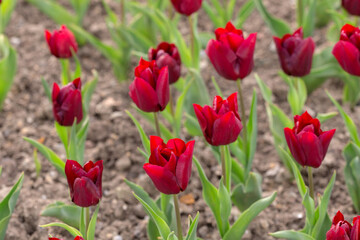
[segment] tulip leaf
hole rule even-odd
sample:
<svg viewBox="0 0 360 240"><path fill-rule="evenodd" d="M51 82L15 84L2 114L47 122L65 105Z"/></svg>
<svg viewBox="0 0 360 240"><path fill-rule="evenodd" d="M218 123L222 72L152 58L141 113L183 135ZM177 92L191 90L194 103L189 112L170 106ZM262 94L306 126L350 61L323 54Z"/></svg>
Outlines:
<svg viewBox="0 0 360 240"><path fill-rule="evenodd" d="M167 240L178 240L178 239L174 232L172 232L168 235Z"/></svg>
<svg viewBox="0 0 360 240"><path fill-rule="evenodd" d="M5 32L5 29L11 17L11 15L14 9L15 9L16 3L18 1L14 0L8 1L8 0L6 1L2 1L1 5L0 6L0 34Z"/></svg>
<svg viewBox="0 0 360 240"><path fill-rule="evenodd" d="M321 113L317 114L316 118L320 121L321 125L322 124L329 120L338 115L338 112L331 112L327 113Z"/></svg>
<svg viewBox="0 0 360 240"><path fill-rule="evenodd" d="M220 204L220 213L221 221L226 224L224 224L224 232L227 232L229 228L230 224L229 223L229 218L231 213L231 209L232 205L229 191L228 191L223 182L223 177L220 181L218 192L218 197Z"/></svg>
<svg viewBox="0 0 360 240"><path fill-rule="evenodd" d="M346 146L343 151L343 154L346 161L346 165L344 169L345 183L346 181L347 188L350 195L352 199L353 204L356 210L356 212L360 212L360 179L359 174L356 173L356 170L360 168L360 147L355 145L352 141L346 145Z"/></svg>
<svg viewBox="0 0 360 240"><path fill-rule="evenodd" d="M243 4L239 12L238 13L237 19L235 20L235 24L236 28L242 28L243 25L245 21L246 21L253 11L255 7L254 1L252 0L248 0L247 2Z"/></svg>
<svg viewBox="0 0 360 240"><path fill-rule="evenodd" d="M70 134L68 149L68 154L67 159L76 161L81 165L83 165L83 159L79 159L78 156L78 142L76 136L76 130L77 120L75 117L73 125L72 124L71 128L69 127Z"/></svg>
<svg viewBox="0 0 360 240"><path fill-rule="evenodd" d="M98 75L97 71L93 70L92 72L93 76L93 79L82 86L82 100L84 108L86 115L90 114L89 113L89 109L91 98L94 92L98 82Z"/></svg>
<svg viewBox="0 0 360 240"><path fill-rule="evenodd" d="M137 198L143 206L146 211L149 215L154 221L158 229L160 234L163 239L167 239L170 234L170 229L169 227L163 218L158 215L144 200L134 193L133 193L136 199Z"/></svg>
<svg viewBox="0 0 360 240"><path fill-rule="evenodd" d="M354 141L359 147L360 145L359 135L358 135L356 126L351 118L345 112L338 102L331 96L329 92L326 91L327 94L330 99L337 108L341 116L350 135L352 141Z"/></svg>
<svg viewBox="0 0 360 240"><path fill-rule="evenodd" d="M44 224L46 225L41 225L39 226L44 228L47 227L53 227L55 226L63 228L69 232L73 237L79 236L83 237L83 235L75 228L68 225L64 223L58 222L53 222L55 223Z"/></svg>
<svg viewBox="0 0 360 240"><path fill-rule="evenodd" d="M201 136L203 135L198 122L196 118L193 116L186 112L185 113L186 120L185 122L185 126L188 133L192 136Z"/></svg>
<svg viewBox="0 0 360 240"><path fill-rule="evenodd" d="M77 229L79 228L79 224L81 215L81 208L75 205L67 205L64 203L59 201L49 205L41 212L41 216L54 217L68 225Z"/></svg>
<svg viewBox="0 0 360 240"><path fill-rule="evenodd" d="M101 204L98 204L96 209L92 216L90 221L89 224L87 232L87 240L94 240L95 238L95 234L96 222L99 209L100 205Z"/></svg>
<svg viewBox="0 0 360 240"><path fill-rule="evenodd" d="M154 221L152 218L149 218L147 226L147 231L148 239L159 239L157 238L161 235L160 234Z"/></svg>
<svg viewBox="0 0 360 240"><path fill-rule="evenodd" d="M2 170L2 166L0 166L0 178L1 176Z"/></svg>
<svg viewBox="0 0 360 240"><path fill-rule="evenodd" d="M173 36L173 40L179 51L181 58L183 64L188 68L192 66L192 58L191 53L188 47L187 46L182 34L178 30L176 25L172 23L171 22L170 29Z"/></svg>
<svg viewBox="0 0 360 240"><path fill-rule="evenodd" d="M65 176L65 170L64 172L65 165L64 161L61 160L53 151L37 141L33 139L25 137L23 137L23 139L31 144L40 151L51 164L64 176Z"/></svg>
<svg viewBox="0 0 360 240"><path fill-rule="evenodd" d="M258 84L261 91L262 95L264 99L267 103L272 103L272 92L271 90L263 81L258 75L259 74L255 74L255 78Z"/></svg>
<svg viewBox="0 0 360 240"><path fill-rule="evenodd" d="M210 0L211 4L212 2L213 8L214 9L217 11L217 15L223 20L223 23L222 24L224 25L224 22L226 25L227 15L226 17L226 13L225 9L226 10L222 4L221 4L219 0ZM224 27L222 26L220 26L222 27Z"/></svg>
<svg viewBox="0 0 360 240"><path fill-rule="evenodd" d="M301 24L302 27L303 25L304 33L304 37L309 37L313 35L314 30L315 26L316 10L316 5L317 1L315 0L309 0L308 5L306 16L303 17L303 21Z"/></svg>
<svg viewBox="0 0 360 240"><path fill-rule="evenodd" d="M224 20L215 12L215 8L214 10L207 1L203 1L202 6L203 9L206 13L212 22L215 27L220 28L218 27L222 27L226 24L222 21Z"/></svg>
<svg viewBox="0 0 360 240"><path fill-rule="evenodd" d="M45 93L48 98L50 102L51 104L52 102L52 90L51 92L49 84L45 81L45 79L44 78L41 78L41 80Z"/></svg>
<svg viewBox="0 0 360 240"><path fill-rule="evenodd" d="M69 139L67 139L71 136L67 136L70 134L70 130L68 130L69 128L65 126L61 126L56 120L55 123L54 123L57 134L63 144L66 151L66 155L68 156L68 143Z"/></svg>
<svg viewBox="0 0 360 240"><path fill-rule="evenodd" d="M199 216L199 212L197 212L195 219L191 219L190 215L189 218L189 227L188 232L186 236L185 240L197 240L196 232L198 223Z"/></svg>
<svg viewBox="0 0 360 240"><path fill-rule="evenodd" d="M305 233L299 232L292 230L288 230L284 231L279 231L274 233L270 233L271 236L278 238L280 238L292 240L316 240L316 239L309 235Z"/></svg>
<svg viewBox="0 0 360 240"><path fill-rule="evenodd" d="M274 200L277 194L275 191L271 196L261 199L252 204L248 209L244 211L227 232L223 238L223 240L228 240L241 239L251 221L262 211L270 205Z"/></svg>
<svg viewBox="0 0 360 240"><path fill-rule="evenodd" d="M177 137L179 137L181 129L181 127L183 112L184 104L186 97L187 94L191 85L192 85L193 81L191 81L187 83L181 94L178 98L176 102L175 117L175 122L173 126L175 125L175 130Z"/></svg>
<svg viewBox="0 0 360 240"><path fill-rule="evenodd" d="M0 203L0 239L4 239L5 237L6 230L12 214L14 210L20 191L22 186L24 177L24 173L22 173L19 178L18 180L11 189L10 191ZM1 166L0 168L0 175L1 173Z"/></svg>
<svg viewBox="0 0 360 240"><path fill-rule="evenodd" d="M314 200L310 197L309 193L309 189L307 187L306 192L302 200L302 203L305 208L306 213L306 217L305 226L303 230L303 232L310 233L312 229L316 222L316 220L314 216L316 214L315 209L315 205Z"/></svg>
<svg viewBox="0 0 360 240"><path fill-rule="evenodd" d="M247 175L250 171L251 170L257 144L256 145L257 137L257 131L258 133L257 125L258 127L257 120L257 97L256 92L254 89L253 94L251 106L249 118L246 126L247 128L247 142L248 142L246 151L247 153L246 174Z"/></svg>
<svg viewBox="0 0 360 240"><path fill-rule="evenodd" d="M281 37L284 35L288 33L291 33L291 30L288 24L287 24L282 20L274 17L268 12L263 4L262 0L253 0L260 14L270 29L274 36Z"/></svg>
<svg viewBox="0 0 360 240"><path fill-rule="evenodd" d="M223 97L223 95L222 91L217 82L214 76L212 76L211 79L216 91L217 95L221 97Z"/></svg>
<svg viewBox="0 0 360 240"><path fill-rule="evenodd" d="M80 127L80 129L78 129L76 134L77 152L77 158L81 160L78 160L83 163L84 163L84 158L85 144L88 130L89 124L89 118L87 115L82 121L77 127Z"/></svg>
<svg viewBox="0 0 360 240"><path fill-rule="evenodd" d="M145 132L140 124L132 114L127 110L125 110L125 111L134 123L135 124L138 131L139 132L142 143L144 149L146 154L149 155L150 155L150 141Z"/></svg>

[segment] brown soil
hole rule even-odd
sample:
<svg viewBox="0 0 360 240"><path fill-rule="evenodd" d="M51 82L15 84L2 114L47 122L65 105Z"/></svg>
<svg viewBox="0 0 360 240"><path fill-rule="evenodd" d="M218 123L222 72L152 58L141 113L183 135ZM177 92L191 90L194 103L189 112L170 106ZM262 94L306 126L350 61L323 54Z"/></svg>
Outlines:
<svg viewBox="0 0 360 240"><path fill-rule="evenodd" d="M19 0L6 34L18 52L18 71L15 82L0 114L0 163L3 167L3 174L0 179L0 196L4 196L17 179L21 172L25 172L25 181L7 232L6 240L21 239L47 239L48 234L67 239L72 239L65 231L58 228L43 229L38 226L55 220L39 216L42 209L47 205L56 201L70 202L66 180L41 156L42 170L40 176L36 177L32 146L22 140L23 136L39 139L44 136L46 144L65 159L64 151L53 126L52 110L43 90L40 79L44 77L48 83L59 82L60 76L60 63L50 55L44 39L44 30L58 28L53 22L24 0ZM99 73L100 79L91 103L91 120L86 149L86 160L104 160L103 188L104 192L96 230L98 239L131 240L146 239L146 224L148 219L140 204L132 196L131 191L123 182L124 177L143 186L153 197L158 193L141 167L145 160L136 150L141 144L136 128L123 110L128 109L140 119L130 105L132 100L128 97L128 86L132 77L128 81L119 84L113 76L111 66L104 57L89 44L78 50L82 64L84 81L91 79L91 70L96 69ZM253 74L244 80L246 106L250 105L252 88L256 89L259 97L258 108L258 141L253 170L263 175L263 195L267 196L277 190L278 195L275 201L251 223L243 239L273 239L267 233L288 229L301 229L304 224L304 211L296 185L276 154L268 125L265 106ZM326 130L336 128L337 132L331 144L326 158L321 167L314 172L316 191L322 193L334 170L338 173L329 208L330 216L340 209L349 220L355 215L344 181L343 169L345 164L341 152L349 138L341 118L337 116L322 127ZM290 116L290 111L286 101L287 86L276 74L280 69L272 41L271 33L255 10L244 26L245 33L258 32L254 71L273 89L275 102ZM201 184L194 166L193 174L188 189L182 195L192 193L196 202L192 205L180 204L184 224L188 214L194 216L196 212L200 212L198 236L207 240L220 239L213 216L201 196ZM341 100L342 86L340 81L330 80L309 97L305 107L315 113L336 110L323 90L327 88L337 100ZM85 28L105 41L110 43L104 19L105 13L100 0L93 0L85 22ZM200 138L196 138L196 155L204 166L207 176L216 184L222 171L209 150ZM235 83L219 79L205 55L202 60L202 72L211 92L211 96L216 95L210 80L211 75L217 76L218 81L226 96L237 90ZM273 14L294 23L295 7L290 1L264 0L265 4ZM201 11L199 24L202 30L213 31L205 14ZM356 124L360 127L360 108L356 107L354 112L350 114ZM323 30L319 30L314 38L319 45L323 41ZM148 134L154 134L154 130L146 122L141 121ZM234 208L232 214L234 220L240 213Z"/></svg>

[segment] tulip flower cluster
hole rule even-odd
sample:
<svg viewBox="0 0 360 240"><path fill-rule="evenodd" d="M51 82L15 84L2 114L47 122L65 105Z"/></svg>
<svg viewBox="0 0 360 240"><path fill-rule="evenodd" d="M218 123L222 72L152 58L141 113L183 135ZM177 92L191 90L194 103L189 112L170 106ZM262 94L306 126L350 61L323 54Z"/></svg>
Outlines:
<svg viewBox="0 0 360 240"><path fill-rule="evenodd" d="M337 240L335 239L344 240L355 240L360 238L360 216L354 217L353 220L352 225L344 219L343 215L339 210L335 216L334 216L330 230L327 232L326 236L326 240Z"/></svg>

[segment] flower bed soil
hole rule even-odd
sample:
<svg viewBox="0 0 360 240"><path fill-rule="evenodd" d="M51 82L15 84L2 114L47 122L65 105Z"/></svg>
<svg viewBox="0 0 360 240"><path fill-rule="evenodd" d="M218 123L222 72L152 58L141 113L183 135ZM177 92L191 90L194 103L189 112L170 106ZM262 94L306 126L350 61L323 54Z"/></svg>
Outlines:
<svg viewBox="0 0 360 240"><path fill-rule="evenodd" d="M58 28L52 21L24 0L19 0L10 24L6 32L18 53L18 70L15 82L0 114L0 163L3 167L3 173L0 179L0 200L16 181L21 172L25 172L25 178L15 211L11 219L5 239L10 240L16 239L45 240L49 234L66 239L72 239L67 232L58 228L42 228L38 226L55 220L47 217L40 217L40 213L45 206L58 200L70 203L66 179L62 176L39 154L42 167L40 177L36 176L32 147L21 138L25 136L37 139L44 138L44 143L65 159L65 153L55 131L51 105L45 95L40 79L44 77L49 84L60 80L60 63L49 53L44 37L44 30ZM146 239L146 226L148 218L140 205L123 181L124 177L141 185L155 198L158 193L141 167L145 160L137 150L141 142L135 126L123 110L127 109L141 119L131 107L131 100L128 95L128 86L132 78L132 73L127 82L118 83L113 75L110 63L91 46L87 45L78 50L83 69L82 79L86 81L91 79L91 70L96 69L99 73L99 81L91 103L91 120L85 154L85 160L104 160L103 188L104 194L101 204L97 227L97 239L132 240ZM264 101L257 86L253 73L257 73L274 91L274 101L290 116L290 110L286 101L287 87L277 74L280 68L270 32L258 13L254 12L244 25L245 34L258 31L258 36L255 54L255 66L252 74L244 80L244 91L246 98L246 106L250 106L251 92L255 88L258 94L258 141L253 170L259 172L263 178L263 195L267 196L276 190L278 194L274 202L251 223L243 239L274 239L267 233L288 229L299 229L303 227L305 214L296 185L276 154L268 124ZM346 188L343 173L345 161L340 153L349 139L341 118L337 116L324 124L323 129L337 128L336 133L323 164L314 171L315 190L321 194L330 179L332 171L337 171L337 177L329 206L331 218L339 208L345 214L346 220L356 215ZM184 224L189 214L193 216L199 211L200 217L198 228L198 236L207 240L220 240L213 215L201 196L201 184L194 166L188 189L180 197L190 193L195 203L185 204L183 200L180 206ZM335 111L334 107L324 92L326 88L337 100L341 100L342 84L339 80L330 80L310 95L305 108L312 113ZM104 19L105 13L100 0L93 0L85 21L85 28L106 42L110 42ZM195 153L204 167L207 175L212 182L218 183L222 170L201 138L196 138ZM236 83L219 78L204 53L201 64L203 76L213 97L215 92L210 79L212 75L216 76L226 96L236 90ZM290 22L294 22L295 6L289 1L265 0L265 4L272 13ZM213 32L212 26L204 12L200 12L199 25L202 31ZM325 29L317 30L314 38L318 48L324 47ZM360 109L358 105L351 114L347 106L347 111L354 120L356 125L360 128ZM154 134L154 130L147 122L140 120L148 134ZM240 214L238 210L233 208L232 221ZM182 32L187 35L188 31L184 21ZM116 1L111 1L112 6L117 10ZM134 57L132 67L139 60Z"/></svg>

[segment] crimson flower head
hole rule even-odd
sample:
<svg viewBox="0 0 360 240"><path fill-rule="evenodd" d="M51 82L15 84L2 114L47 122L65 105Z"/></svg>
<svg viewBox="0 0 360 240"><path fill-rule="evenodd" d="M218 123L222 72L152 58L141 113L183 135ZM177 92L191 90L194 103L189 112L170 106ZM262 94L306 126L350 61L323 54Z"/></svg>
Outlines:
<svg viewBox="0 0 360 240"><path fill-rule="evenodd" d="M206 52L212 64L218 73L220 75L225 78L229 80L233 80L242 79L249 75L251 72L254 64L253 59L257 33L251 33L247 39L244 38L242 30L236 29L232 23L228 22L225 28L219 28L215 30L216 39L211 39L208 43L206 50Z"/></svg>
<svg viewBox="0 0 360 240"><path fill-rule="evenodd" d="M200 9L202 4L202 0L171 0L172 3L174 7L177 12L184 15L189 16L196 12Z"/></svg>
<svg viewBox="0 0 360 240"><path fill-rule="evenodd" d="M349 24L347 24L342 27L340 34L340 41L336 43L333 49L332 53L335 57L343 69L347 72L352 75L360 76L360 29Z"/></svg>
<svg viewBox="0 0 360 240"><path fill-rule="evenodd" d="M78 124L82 120L83 116L82 106L81 87L81 81L79 77L72 82L61 88L55 82L53 85L52 96L53 108L53 112L55 119L60 125L65 126L72 126L74 122L75 118L76 118Z"/></svg>
<svg viewBox="0 0 360 240"><path fill-rule="evenodd" d="M77 205L81 207L88 207L92 206L97 205L102 196L102 183L103 161L101 160L94 163L91 161L87 162L83 168L78 162L71 160L67 160L65 166L65 172L70 190L71 200Z"/></svg>
<svg viewBox="0 0 360 240"><path fill-rule="evenodd" d="M191 175L193 150L195 141L190 141L187 143L180 139L171 139L165 144L161 138L157 136L150 136L150 146L151 154L149 159L149 163L145 163L143 167L145 171L151 179L158 190L165 194L177 194L181 191L184 191L187 187L189 179Z"/></svg>
<svg viewBox="0 0 360 240"><path fill-rule="evenodd" d="M314 40L310 37L303 40L303 30L304 29L300 28L292 34L288 34L284 35L281 39L277 37L273 37L277 50L281 65L282 69L287 75L301 77L306 75L310 73L312 64L312 59L315 47Z"/></svg>
<svg viewBox="0 0 360 240"><path fill-rule="evenodd" d="M237 96L237 92L235 92L226 99L222 99L220 96L216 96L213 101L213 107L205 105L204 108L197 104L193 104L194 110L198 120L202 131L204 136L208 143L214 146L225 145L235 142L243 127L241 121L238 111Z"/></svg>
<svg viewBox="0 0 360 240"><path fill-rule="evenodd" d="M181 60L179 52L175 44L171 44L166 42L163 42L158 45L156 49L152 48L149 49L148 56L150 61L155 60L157 65L160 69L166 66L168 67L169 75L169 84L175 83L180 77L181 69Z"/></svg>
<svg viewBox="0 0 360 240"><path fill-rule="evenodd" d="M85 239L80 236L77 236L77 238L76 236L74 240L83 240ZM49 237L49 240L61 240L63 239ZM0 0L0 1L1 1L2 0Z"/></svg>
<svg viewBox="0 0 360 240"><path fill-rule="evenodd" d="M357 0L342 0L342 7L346 9L349 14L353 15L360 16L360 2Z"/></svg>
<svg viewBox="0 0 360 240"><path fill-rule="evenodd" d="M155 60L151 61L146 61L141 58L139 65L135 69L135 79L129 87L129 94L132 99L137 106L137 107L146 112L156 112L164 110L169 100L169 74L168 67L164 67L160 69L157 65Z"/></svg>
<svg viewBox="0 0 360 240"><path fill-rule="evenodd" d="M54 30L52 34L47 30L45 30L45 38L48 44L50 51L55 57L60 58L71 58L72 54L71 49L76 53L78 49L77 43L75 38L72 32L66 28L63 24L59 30Z"/></svg>
<svg viewBox="0 0 360 240"><path fill-rule="evenodd" d="M350 223L344 220L344 216L343 215L339 210L336 215L334 217L332 221L332 225L330 229L327 233L326 236L326 240L348 240L352 239L350 236L352 227Z"/></svg>
<svg viewBox="0 0 360 240"><path fill-rule="evenodd" d="M301 115L302 116L296 115L294 118L294 123L295 125L293 129L287 128L284 129L284 132L287 143L291 153L297 162L303 166L308 166L318 168L321 164L326 154L331 140L336 130L337 129L333 129L328 131L322 131L320 127L320 122L317 118L313 118L306 112Z"/></svg>

